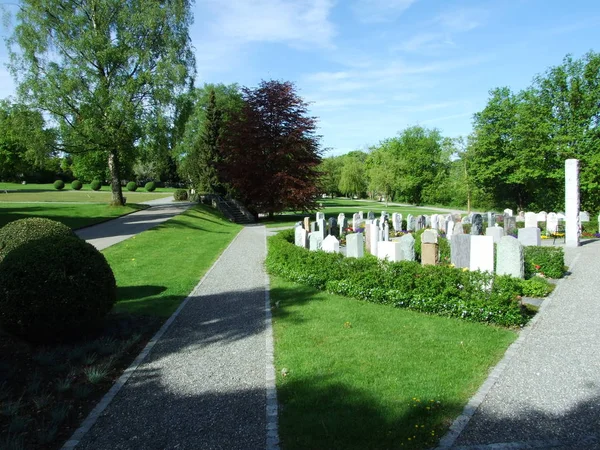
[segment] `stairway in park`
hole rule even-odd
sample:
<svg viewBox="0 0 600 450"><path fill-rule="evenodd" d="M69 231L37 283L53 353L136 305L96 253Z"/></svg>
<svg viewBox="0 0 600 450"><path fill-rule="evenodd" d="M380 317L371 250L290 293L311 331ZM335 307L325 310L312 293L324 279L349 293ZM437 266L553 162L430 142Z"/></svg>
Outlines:
<svg viewBox="0 0 600 450"><path fill-rule="evenodd" d="M255 222L253 215L238 201L234 199L225 199L219 196L214 196L212 200L214 206L218 208L228 220L232 221L239 224L249 224Z"/></svg>

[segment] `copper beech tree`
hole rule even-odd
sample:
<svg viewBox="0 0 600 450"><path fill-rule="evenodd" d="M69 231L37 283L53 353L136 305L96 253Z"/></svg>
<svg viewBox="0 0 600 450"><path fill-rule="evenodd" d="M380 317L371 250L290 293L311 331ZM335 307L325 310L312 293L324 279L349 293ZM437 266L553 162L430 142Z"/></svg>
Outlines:
<svg viewBox="0 0 600 450"><path fill-rule="evenodd" d="M266 213L270 216L283 210L306 211L316 208L316 199L319 192L319 174L317 167L321 160L319 142L320 136L316 135L316 119L307 114L307 104L296 93L293 83L270 80L261 82L256 89L242 88L244 104L240 111L232 118L222 139L222 155L224 159L222 167L223 177L235 194L253 214Z"/></svg>

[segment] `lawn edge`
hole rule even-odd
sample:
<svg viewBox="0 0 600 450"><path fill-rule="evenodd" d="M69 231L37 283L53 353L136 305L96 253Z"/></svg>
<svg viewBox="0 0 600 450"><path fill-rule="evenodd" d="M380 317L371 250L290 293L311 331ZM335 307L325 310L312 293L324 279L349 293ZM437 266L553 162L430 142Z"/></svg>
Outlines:
<svg viewBox="0 0 600 450"><path fill-rule="evenodd" d="M65 443L60 450L70 450L75 448L95 424L100 416L112 401L131 376L143 362L157 343L168 329L186 305L194 293L212 271L215 266L239 237L244 228L242 227L231 241L203 276L187 297L182 301L178 307L154 335L131 364L122 374L83 421L80 426Z"/></svg>

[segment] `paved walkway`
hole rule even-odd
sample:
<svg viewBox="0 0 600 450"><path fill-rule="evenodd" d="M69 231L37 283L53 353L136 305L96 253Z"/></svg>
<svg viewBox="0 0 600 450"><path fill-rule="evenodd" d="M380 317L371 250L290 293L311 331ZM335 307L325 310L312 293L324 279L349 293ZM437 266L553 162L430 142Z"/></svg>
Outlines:
<svg viewBox="0 0 600 450"><path fill-rule="evenodd" d="M263 266L266 250L266 231L264 226L248 226L242 230L174 315L161 329L145 350L87 419L64 448L90 449L271 449L277 449L277 407L274 380L272 337L268 296L268 279Z"/></svg>
<svg viewBox="0 0 600 450"><path fill-rule="evenodd" d="M554 293L547 299L531 325L527 327L465 410L466 414L455 422L449 434L442 441L439 447L460 450L547 449L575 450L600 449L600 299L598 295L600 288L600 241L589 241L577 249L565 248L566 262L572 274L560 281Z"/></svg>
<svg viewBox="0 0 600 450"><path fill-rule="evenodd" d="M186 202L173 202L173 197L162 198L142 203L150 206L150 208L133 213L102 223L81 229L76 231L77 235L93 245L99 250L103 249L134 236L172 218L192 206L192 203Z"/></svg>

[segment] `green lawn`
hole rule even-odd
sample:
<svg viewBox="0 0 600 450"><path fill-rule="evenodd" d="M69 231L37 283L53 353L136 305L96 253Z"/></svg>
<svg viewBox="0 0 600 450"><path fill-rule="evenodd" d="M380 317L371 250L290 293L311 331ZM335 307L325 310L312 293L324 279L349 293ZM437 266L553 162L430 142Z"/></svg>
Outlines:
<svg viewBox="0 0 600 450"><path fill-rule="evenodd" d="M63 204L41 203L37 204L27 203L0 203L0 227L11 221L27 217L43 217L59 221L74 229L80 228L115 218L145 208L145 205L131 204L121 207L114 207L107 204L91 204L73 203Z"/></svg>
<svg viewBox="0 0 600 450"><path fill-rule="evenodd" d="M35 191L39 192L43 191L60 192L70 191L77 192L71 189L71 183L65 183L65 188L61 191L57 191L54 187L52 183L44 184L39 184L33 183L24 185L17 183L0 182L0 194L5 190L12 191L28 192ZM175 191L175 188L156 188L155 193L171 193ZM84 184L82 188L79 192L83 191L96 192L91 189L90 184ZM110 186L102 186L101 190L97 192L110 192ZM138 192L146 193L145 189L142 187L138 187ZM124 187L123 192L128 192Z"/></svg>
<svg viewBox="0 0 600 450"><path fill-rule="evenodd" d="M386 207L385 203L375 201L334 198L335 199L323 199L318 202L323 206L320 210L325 213L326 218L333 217L337 218L338 214L344 213L350 223L353 213L363 211L365 219L368 211L373 211L377 217L384 211L391 213L398 212L403 214L405 219L408 214L416 215L425 214L433 214L441 212L433 208L420 208L412 206L394 206L390 205ZM276 227L292 225L297 222L302 220L309 215L314 222L316 212L304 213L289 212L289 213L278 214L272 219L264 218L260 221L270 227Z"/></svg>
<svg viewBox="0 0 600 450"><path fill-rule="evenodd" d="M278 399L282 405L279 421L282 449L374 449L407 448L421 449L433 447L487 376L489 368L499 361L506 349L516 338L515 332L490 326L437 317L368 303L320 292L308 287L284 281L277 277L271 277L271 295L273 310Z"/></svg>
<svg viewBox="0 0 600 450"><path fill-rule="evenodd" d="M6 193L0 189L0 203L23 202L31 202L35 203L44 202L60 202L83 203L110 203L112 199L112 194L108 191L75 191L71 190L65 191L23 191ZM157 193L135 192L135 193L124 191L123 193L126 198L128 203L139 203L160 198L168 197L173 194L167 192Z"/></svg>
<svg viewBox="0 0 600 450"><path fill-rule="evenodd" d="M114 311L165 317L170 316L182 300L190 293L201 277L240 230L241 226L225 220L211 208L203 205L198 205L159 226L109 248L103 251L115 275L119 291L119 301Z"/></svg>

